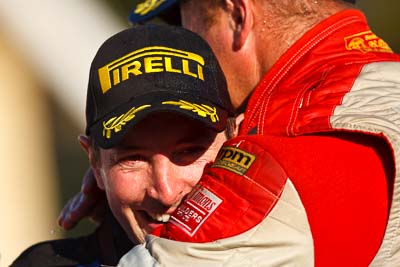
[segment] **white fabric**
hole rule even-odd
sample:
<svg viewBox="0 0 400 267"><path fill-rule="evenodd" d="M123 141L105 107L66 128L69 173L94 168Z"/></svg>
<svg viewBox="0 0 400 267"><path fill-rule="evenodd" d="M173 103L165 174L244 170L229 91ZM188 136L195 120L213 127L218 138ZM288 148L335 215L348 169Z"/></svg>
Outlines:
<svg viewBox="0 0 400 267"><path fill-rule="evenodd" d="M137 245L121 258L117 266L118 267L136 267L134 266L141 267L156 267L160 266L156 261L150 254L148 250L146 249L144 245Z"/></svg>
<svg viewBox="0 0 400 267"><path fill-rule="evenodd" d="M350 92L346 94L341 105L335 109L334 114L331 118L331 124L334 129L347 129L378 134L382 134L390 143L394 152L395 162L395 172L394 189L389 218L383 242L378 252L370 266L400 266L400 157L400 63L396 62L382 62L365 65L359 76L356 80Z"/></svg>

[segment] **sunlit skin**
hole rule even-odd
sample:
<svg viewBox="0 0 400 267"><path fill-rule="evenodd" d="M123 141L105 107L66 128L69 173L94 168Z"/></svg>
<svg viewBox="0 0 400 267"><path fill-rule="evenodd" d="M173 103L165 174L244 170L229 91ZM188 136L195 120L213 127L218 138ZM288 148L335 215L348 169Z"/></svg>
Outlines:
<svg viewBox="0 0 400 267"><path fill-rule="evenodd" d="M112 211L115 216L133 242L144 242L144 236L162 224L159 220L152 219L158 216L171 214L184 197L190 192L201 176L205 165L213 161L219 149L226 138L224 132L218 133L204 127L204 125L176 114L158 113L147 117L132 129L118 146L107 150L100 149L100 160L94 161L89 148L89 157L99 187L106 192L107 198Z"/></svg>

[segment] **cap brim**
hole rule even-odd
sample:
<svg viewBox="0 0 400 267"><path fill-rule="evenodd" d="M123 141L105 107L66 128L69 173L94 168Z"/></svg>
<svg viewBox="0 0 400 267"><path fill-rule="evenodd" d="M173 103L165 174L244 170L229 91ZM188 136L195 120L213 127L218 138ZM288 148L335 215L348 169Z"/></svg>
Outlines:
<svg viewBox="0 0 400 267"><path fill-rule="evenodd" d="M169 94L148 94L148 95L133 99L112 112L105 117L99 120L88 129L88 133L96 142L101 148L107 149L119 144L125 135L137 124L143 119L153 113L158 112L170 112L179 114L191 119L201 122L204 126L219 132L225 129L228 116L228 112L221 108L198 98L193 98L192 96L182 97L182 93L179 97Z"/></svg>
<svg viewBox="0 0 400 267"><path fill-rule="evenodd" d="M157 16L163 11L167 9L173 5L179 2L178 0L167 0L163 1L154 1L150 4L147 4L147 2L137 4L134 10L132 10L129 14L129 21L132 23L143 23Z"/></svg>

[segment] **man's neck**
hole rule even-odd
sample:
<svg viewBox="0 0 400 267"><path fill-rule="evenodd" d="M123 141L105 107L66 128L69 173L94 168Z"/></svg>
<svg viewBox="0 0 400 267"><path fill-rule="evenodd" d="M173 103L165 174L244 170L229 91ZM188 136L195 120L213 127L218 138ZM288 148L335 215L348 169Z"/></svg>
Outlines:
<svg viewBox="0 0 400 267"><path fill-rule="evenodd" d="M262 69L265 74L290 47L296 42L308 31L320 22L333 15L348 8L349 7L345 4L338 3L334 1L325 1L322 7L322 2L312 13L306 14L294 14L293 16L285 17L277 17L276 14L264 15L263 20L257 23L262 27L258 30L262 33L258 41L261 45L258 46L258 55L262 60Z"/></svg>

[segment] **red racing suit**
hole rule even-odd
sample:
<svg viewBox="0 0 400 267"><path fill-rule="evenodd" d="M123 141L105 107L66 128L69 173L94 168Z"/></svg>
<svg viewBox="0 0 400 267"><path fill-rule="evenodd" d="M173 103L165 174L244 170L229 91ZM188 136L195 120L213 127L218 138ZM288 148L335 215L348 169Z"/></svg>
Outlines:
<svg viewBox="0 0 400 267"><path fill-rule="evenodd" d="M269 145L267 149L283 167L295 186L305 207L314 241L315 266L400 266L400 176L399 169L400 137L400 56L393 53L389 46L371 31L363 14L357 10L347 10L332 16L314 27L292 46L267 73L253 93L249 101L240 134L261 134Z"/></svg>
<svg viewBox="0 0 400 267"><path fill-rule="evenodd" d="M172 218L160 234L161 238L149 235L145 246L138 246L120 262L123 267L135 262L142 266L175 266L179 264L190 266L341 266L400 266L400 175L399 171L400 135L400 56L393 53L389 46L371 31L363 14L356 10L346 10L330 17L317 25L298 40L274 65L261 81L251 96L240 131L240 135L252 135L228 141L226 149L237 150L257 156L254 164L245 175L232 174L221 168L222 164L216 163L201 178L198 189L177 209L176 219ZM208 199L216 199L228 208L215 211L209 218L196 225L194 216L190 222L195 226L182 231L179 214L187 210L190 218L193 210L188 205L196 205L200 193ZM244 222L257 216L232 216L240 210L238 205L229 208L230 204L240 201L250 203L247 210L260 207L259 220L250 221L249 228L241 227ZM273 193L275 201L271 204L259 204L253 195L247 195L248 182L256 183L263 192L262 197L268 198L268 191ZM308 239L307 228L312 236L312 242ZM265 165L269 161L269 170ZM239 200L230 200L233 196Z"/></svg>

